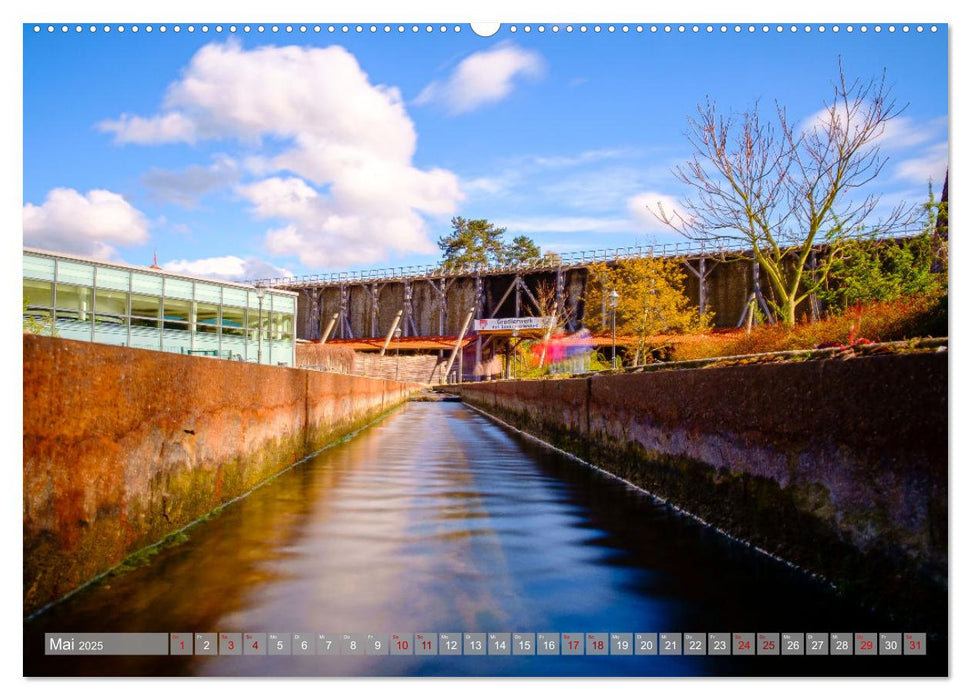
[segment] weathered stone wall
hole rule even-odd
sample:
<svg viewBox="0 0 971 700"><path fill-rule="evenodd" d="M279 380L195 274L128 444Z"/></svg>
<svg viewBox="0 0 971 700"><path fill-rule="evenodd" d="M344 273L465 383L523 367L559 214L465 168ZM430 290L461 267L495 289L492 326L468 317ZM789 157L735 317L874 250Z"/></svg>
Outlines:
<svg viewBox="0 0 971 700"><path fill-rule="evenodd" d="M416 386L391 381L177 355L24 334L24 454L23 477L24 605L25 614L59 598L79 585L122 561L127 555L162 538L406 400Z"/></svg>
<svg viewBox="0 0 971 700"><path fill-rule="evenodd" d="M832 579L875 601L946 614L948 439L947 388L947 352L595 376L580 379L478 383L449 387L470 403L642 487L738 537Z"/></svg>

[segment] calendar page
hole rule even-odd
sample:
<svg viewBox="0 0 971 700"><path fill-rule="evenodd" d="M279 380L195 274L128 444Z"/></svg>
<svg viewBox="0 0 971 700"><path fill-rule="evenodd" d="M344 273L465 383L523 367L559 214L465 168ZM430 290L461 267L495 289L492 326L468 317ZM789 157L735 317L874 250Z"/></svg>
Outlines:
<svg viewBox="0 0 971 700"><path fill-rule="evenodd" d="M23 23L24 536L24 676L575 677L948 677L948 313L949 29L946 22L327 22L323 5L299 21L243 21L182 22L30 21Z"/></svg>

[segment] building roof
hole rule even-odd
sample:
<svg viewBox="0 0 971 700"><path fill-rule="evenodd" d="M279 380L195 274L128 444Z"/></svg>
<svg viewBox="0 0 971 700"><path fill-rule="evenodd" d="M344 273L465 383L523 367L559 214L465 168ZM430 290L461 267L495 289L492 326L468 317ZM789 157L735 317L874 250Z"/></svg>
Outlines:
<svg viewBox="0 0 971 700"><path fill-rule="evenodd" d="M453 350L458 336L420 336L401 338L399 342L392 338L387 350ZM554 336L550 341L563 346L596 348L612 346L613 341L610 333L598 333L590 335L579 335ZM383 336L373 338L331 339L326 342L327 346L343 347L358 351L380 351L386 341ZM679 344L697 342L710 339L713 334L662 334L645 337L646 345L659 345L667 343ZM629 347L638 345L638 337L618 335L615 342L618 347ZM467 334L462 341L463 348L476 340L477 334ZM314 343L319 341L310 341L300 340L301 343ZM528 337L532 340L539 339L535 336ZM491 334L482 334L483 339ZM520 338L527 336L521 333Z"/></svg>
<svg viewBox="0 0 971 700"><path fill-rule="evenodd" d="M241 288L249 290L255 290L256 286L247 283L208 278L180 273L169 272L156 266L141 266L118 262L102 260L75 254L34 248L23 246L23 252L28 254L93 264L103 267L109 267L163 276L226 286ZM299 296L299 292L276 288L272 288L272 294L292 296Z"/></svg>
<svg viewBox="0 0 971 700"><path fill-rule="evenodd" d="M422 336L418 337L403 337L399 340L392 339L388 346L388 350L450 350L454 348L457 340L457 336ZM386 341L384 337L376 338L340 339L332 339L327 341L325 345L337 347L344 347L359 351L380 351ZM462 341L462 348L474 340L476 336L467 334Z"/></svg>

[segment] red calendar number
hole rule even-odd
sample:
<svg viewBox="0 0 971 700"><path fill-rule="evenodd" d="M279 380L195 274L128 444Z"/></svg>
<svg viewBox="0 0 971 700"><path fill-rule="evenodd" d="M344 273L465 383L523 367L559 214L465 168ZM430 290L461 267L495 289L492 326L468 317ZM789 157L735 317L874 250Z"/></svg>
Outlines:
<svg viewBox="0 0 971 700"><path fill-rule="evenodd" d="M749 641L745 641L739 640L738 643L738 647L737 645L738 650L748 650L752 647L751 646Z"/></svg>
<svg viewBox="0 0 971 700"><path fill-rule="evenodd" d="M228 642L228 648L229 650L233 650L234 648L234 641L230 640Z"/></svg>
<svg viewBox="0 0 971 700"><path fill-rule="evenodd" d="M568 642L568 648L572 650L574 650L578 649L579 644L579 640L572 640Z"/></svg>
<svg viewBox="0 0 971 700"><path fill-rule="evenodd" d="M594 650L603 650L604 648L604 642L601 640L596 640L592 642L592 645Z"/></svg>
<svg viewBox="0 0 971 700"><path fill-rule="evenodd" d="M399 650L406 650L409 648L409 644L407 640L398 640L397 643Z"/></svg>
<svg viewBox="0 0 971 700"><path fill-rule="evenodd" d="M775 649L775 644L774 640L764 640L762 646L763 650L770 651Z"/></svg>
<svg viewBox="0 0 971 700"><path fill-rule="evenodd" d="M860 642L860 647L859 647L861 651L869 651L873 649L873 642L871 641L864 640Z"/></svg>
<svg viewBox="0 0 971 700"><path fill-rule="evenodd" d="M922 648L921 641L911 640L909 643L909 647L911 651L917 651Z"/></svg>

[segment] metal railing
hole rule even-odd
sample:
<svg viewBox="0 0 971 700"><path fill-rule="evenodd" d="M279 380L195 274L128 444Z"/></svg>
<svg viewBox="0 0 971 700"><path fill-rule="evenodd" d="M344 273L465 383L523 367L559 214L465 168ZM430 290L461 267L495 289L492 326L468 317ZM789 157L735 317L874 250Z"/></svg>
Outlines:
<svg viewBox="0 0 971 700"><path fill-rule="evenodd" d="M563 253L551 253L539 259L515 265L473 265L446 268L441 265L417 265L261 279L248 282L248 284L271 287L330 286L344 284L362 284L389 281L467 276L478 274L499 274L585 266L596 263L645 258L670 258L742 255L752 248L744 246L742 237L722 237L699 241L691 240L682 242L597 249ZM909 237L919 234L921 229L906 228L884 232L875 237L884 239ZM801 244L801 239L793 237L777 240L782 248ZM849 235L854 238L874 237L866 232Z"/></svg>

